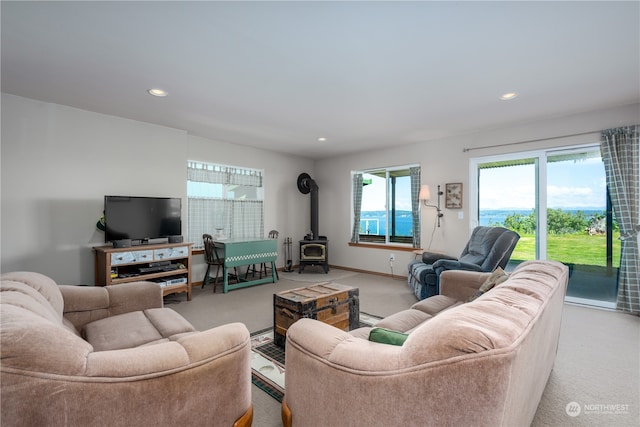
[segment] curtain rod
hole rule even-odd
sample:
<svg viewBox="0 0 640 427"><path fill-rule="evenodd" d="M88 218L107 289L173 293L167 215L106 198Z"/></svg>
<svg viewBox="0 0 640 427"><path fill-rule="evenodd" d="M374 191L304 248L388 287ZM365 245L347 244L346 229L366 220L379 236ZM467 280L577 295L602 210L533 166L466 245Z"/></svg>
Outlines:
<svg viewBox="0 0 640 427"><path fill-rule="evenodd" d="M594 131L586 132L570 134L560 136L529 140L500 144L490 145L478 147L467 148L463 148L463 152L466 152L483 149L500 147L507 146L523 144L537 142L546 141L577 136L580 136L592 134L598 134L602 132L602 130L598 130Z"/></svg>

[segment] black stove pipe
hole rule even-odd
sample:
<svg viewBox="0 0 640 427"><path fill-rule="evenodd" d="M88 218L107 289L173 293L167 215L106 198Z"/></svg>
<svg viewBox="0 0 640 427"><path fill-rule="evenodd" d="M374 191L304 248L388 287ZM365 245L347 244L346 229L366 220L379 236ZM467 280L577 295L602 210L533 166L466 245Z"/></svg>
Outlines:
<svg viewBox="0 0 640 427"><path fill-rule="evenodd" d="M310 203L311 217L311 231L313 238L317 240L319 237L318 215L319 217L318 208L318 195L319 189L314 180L310 180L310 189L311 187L310 195L311 205Z"/></svg>
<svg viewBox="0 0 640 427"><path fill-rule="evenodd" d="M297 183L299 191L304 194L311 193L311 203L310 207L311 213L311 235L312 239L319 239L318 215L319 217L318 208L318 186L314 180L306 173L302 173L298 176Z"/></svg>

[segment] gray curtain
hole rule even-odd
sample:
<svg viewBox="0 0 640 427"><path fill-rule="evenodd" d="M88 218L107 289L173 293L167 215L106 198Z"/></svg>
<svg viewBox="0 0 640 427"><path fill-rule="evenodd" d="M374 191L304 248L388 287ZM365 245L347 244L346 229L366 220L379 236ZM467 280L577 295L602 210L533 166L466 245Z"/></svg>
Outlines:
<svg viewBox="0 0 640 427"><path fill-rule="evenodd" d="M421 167L410 167L411 191L412 222L413 248L419 248L421 244L421 232L420 209L419 195L421 184Z"/></svg>
<svg viewBox="0 0 640 427"><path fill-rule="evenodd" d="M620 228L621 250L621 255L619 277L619 289L617 301L617 308L640 316L640 260L638 242L638 235L640 231L640 211L638 194L640 177L638 126L604 130L602 133L601 154L604 163L608 187L616 219Z"/></svg>
<svg viewBox="0 0 640 427"><path fill-rule="evenodd" d="M361 212L362 197L363 191L363 176L361 173L353 174L353 196L354 216L354 220L351 239L351 243L358 243L359 241L360 222Z"/></svg>

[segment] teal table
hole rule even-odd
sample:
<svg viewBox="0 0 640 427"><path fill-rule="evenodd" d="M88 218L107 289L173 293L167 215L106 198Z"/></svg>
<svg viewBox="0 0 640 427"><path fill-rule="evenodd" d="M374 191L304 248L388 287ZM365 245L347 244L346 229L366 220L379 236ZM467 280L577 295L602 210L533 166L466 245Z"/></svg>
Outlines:
<svg viewBox="0 0 640 427"><path fill-rule="evenodd" d="M218 240L214 242L215 247L221 249L223 252L224 263L223 274L224 279L223 292L226 293L230 290L242 288L267 283L275 283L277 280L275 262L277 258L277 239L246 239L244 240ZM265 277L252 280L239 280L238 283L229 284L228 275L228 269L246 265L260 264L262 263L271 263L271 277Z"/></svg>

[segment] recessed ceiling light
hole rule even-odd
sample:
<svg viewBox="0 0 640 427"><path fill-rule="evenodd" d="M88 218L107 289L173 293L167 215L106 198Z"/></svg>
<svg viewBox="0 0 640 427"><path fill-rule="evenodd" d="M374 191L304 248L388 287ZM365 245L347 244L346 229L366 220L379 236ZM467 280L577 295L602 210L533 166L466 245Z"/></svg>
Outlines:
<svg viewBox="0 0 640 427"><path fill-rule="evenodd" d="M517 97L518 95L517 93L513 92L508 92L510 93L506 93L500 96L500 100L511 100Z"/></svg>
<svg viewBox="0 0 640 427"><path fill-rule="evenodd" d="M325 142L327 139L324 137L319 137L318 140L318 142Z"/></svg>
<svg viewBox="0 0 640 427"><path fill-rule="evenodd" d="M168 96L168 93L165 91L161 89L157 88L151 88L153 89L148 89L148 93L154 96L159 97L164 97Z"/></svg>

